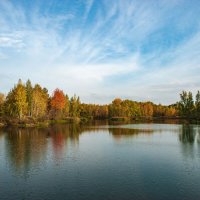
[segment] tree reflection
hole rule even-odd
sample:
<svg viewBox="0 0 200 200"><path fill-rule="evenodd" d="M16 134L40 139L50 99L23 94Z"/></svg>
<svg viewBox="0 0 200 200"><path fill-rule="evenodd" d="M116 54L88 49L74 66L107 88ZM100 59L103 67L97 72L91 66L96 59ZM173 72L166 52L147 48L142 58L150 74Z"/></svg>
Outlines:
<svg viewBox="0 0 200 200"><path fill-rule="evenodd" d="M183 143L188 143L192 144L194 143L196 134L198 134L194 128L194 126L188 125L183 125L181 131L179 135L179 140Z"/></svg>
<svg viewBox="0 0 200 200"><path fill-rule="evenodd" d="M4 136L4 132L0 129L0 138Z"/></svg>
<svg viewBox="0 0 200 200"><path fill-rule="evenodd" d="M136 129L120 128L109 128L109 133L111 133L114 138L117 139L121 138L122 137L131 137L141 134L146 134L148 135L153 133L154 131L151 129Z"/></svg>
<svg viewBox="0 0 200 200"><path fill-rule="evenodd" d="M46 151L47 146L47 142L46 137L47 133L45 130L37 129L20 129L14 128L16 129L11 128L13 129L7 129L6 132L7 132L6 137L6 146L7 150L8 158L12 167L13 167L18 171L20 172L21 170L25 172L23 173L27 173L30 169L31 165L38 163L44 156Z"/></svg>
<svg viewBox="0 0 200 200"><path fill-rule="evenodd" d="M199 138L200 130L198 125L183 125L181 130L180 128L179 138L179 142L180 141L182 145L181 144L181 149L184 156L189 159L193 159L198 157L199 153L198 153L200 149L199 146Z"/></svg>
<svg viewBox="0 0 200 200"><path fill-rule="evenodd" d="M53 153L54 153L54 158L58 161L67 150L68 146L69 143L74 146L74 147L78 145L79 137L79 136L83 130L82 126L78 124L74 123L73 124L61 125L58 124L51 127L50 130L49 136L51 137Z"/></svg>
<svg viewBox="0 0 200 200"><path fill-rule="evenodd" d="M112 135L114 139L119 139L123 137L134 137L140 134L151 135L154 133L171 132L175 132L179 131L179 140L180 140L183 152L187 153L187 152L191 153L195 142L198 144L200 141L200 130L198 126L191 126L187 125L179 126L178 130L177 127L159 126L145 126L141 127L136 125L137 128L120 128L119 126L115 128L107 126L103 127L104 124L100 124L96 122L98 124L87 125L89 126L78 124L61 124L53 125L48 128L22 128L24 129L14 128L6 129L0 132L0 138L3 134L5 138L6 158L8 158L9 164L11 168L23 173L26 174L35 166L39 167L46 164L50 164L46 162L53 160L59 160L60 158L65 159L66 154L69 154L69 151L72 151L78 147L80 134L86 131L87 133L89 132L94 133L94 131L104 130L108 130Z"/></svg>
<svg viewBox="0 0 200 200"><path fill-rule="evenodd" d="M80 125L74 124L70 124L66 125L53 125L48 128L10 128L5 130L6 150L10 166L19 172L24 172L22 173L28 174L29 170L31 170L31 167L36 165L40 167L41 162L45 162L48 151L49 146L52 150L56 158L58 158L65 151L69 143L73 145L73 146L78 145L79 137L83 129Z"/></svg>

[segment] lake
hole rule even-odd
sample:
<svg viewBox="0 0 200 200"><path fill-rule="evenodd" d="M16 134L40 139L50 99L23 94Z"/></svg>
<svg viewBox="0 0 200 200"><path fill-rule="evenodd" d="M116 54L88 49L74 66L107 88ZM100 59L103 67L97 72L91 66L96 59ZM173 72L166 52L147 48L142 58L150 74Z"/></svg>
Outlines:
<svg viewBox="0 0 200 200"><path fill-rule="evenodd" d="M54 125L48 128L34 128L22 129L12 128L0 130L0 200L22 200L26 199L31 200L62 200L66 199L73 200L110 200L153 199L165 199L176 200L191 199L195 200L200 199L200 126L196 125L170 124L158 124L154 123L144 124L126 124L108 125L108 123L98 123L89 125L64 124Z"/></svg>

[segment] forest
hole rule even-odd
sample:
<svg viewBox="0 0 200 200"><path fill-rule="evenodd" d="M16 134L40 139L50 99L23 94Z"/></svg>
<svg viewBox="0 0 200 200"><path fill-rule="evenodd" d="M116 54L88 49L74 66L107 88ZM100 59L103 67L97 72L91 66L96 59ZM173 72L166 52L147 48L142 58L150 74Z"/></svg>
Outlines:
<svg viewBox="0 0 200 200"><path fill-rule="evenodd" d="M103 119L120 120L129 119L136 120L141 119L164 118L174 118L195 119L199 119L200 113L200 93L198 90L194 100L191 92L183 91L180 95L180 101L168 106L154 103L149 101L147 102L139 102L127 99L123 100L119 98L114 99L110 104L103 105L82 103L79 97L75 95L70 97L61 90L57 88L54 91L52 95L49 94L47 88L43 87L38 84L33 85L29 79L24 85L21 78L15 86L11 89L7 95L0 93L0 122L1 126L5 125L22 124L36 124L39 122L55 121L62 120L62 121L67 120L86 121L96 119Z"/></svg>

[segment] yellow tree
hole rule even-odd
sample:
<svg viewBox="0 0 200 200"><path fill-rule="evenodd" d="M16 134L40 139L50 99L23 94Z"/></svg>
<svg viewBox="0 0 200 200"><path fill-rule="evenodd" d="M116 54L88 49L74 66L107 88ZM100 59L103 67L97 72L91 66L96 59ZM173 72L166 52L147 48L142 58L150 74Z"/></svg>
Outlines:
<svg viewBox="0 0 200 200"><path fill-rule="evenodd" d="M144 102L146 103L142 103L142 110L143 116L148 117L152 117L153 115L153 104L150 102Z"/></svg>
<svg viewBox="0 0 200 200"><path fill-rule="evenodd" d="M0 94L0 116L2 116L4 111L4 107L5 95L1 93Z"/></svg>
<svg viewBox="0 0 200 200"><path fill-rule="evenodd" d="M18 83L8 94L6 98L5 107L6 108L6 112L9 116L18 117L20 120L27 112L27 102L26 93L26 89L21 80L20 78L18 82Z"/></svg>
<svg viewBox="0 0 200 200"><path fill-rule="evenodd" d="M121 107L122 100L119 98L117 98L113 100L112 103L109 107L109 113L111 117L120 117L122 114L122 105Z"/></svg>
<svg viewBox="0 0 200 200"><path fill-rule="evenodd" d="M46 114L47 110L48 97L46 93L46 90L42 89L42 87L38 84L36 84L33 89L32 94L32 113L33 117L42 117Z"/></svg>
<svg viewBox="0 0 200 200"><path fill-rule="evenodd" d="M17 109L17 113L19 117L20 120L27 112L27 108L28 104L27 105L26 89L21 80L22 79L20 79L15 90L15 101Z"/></svg>

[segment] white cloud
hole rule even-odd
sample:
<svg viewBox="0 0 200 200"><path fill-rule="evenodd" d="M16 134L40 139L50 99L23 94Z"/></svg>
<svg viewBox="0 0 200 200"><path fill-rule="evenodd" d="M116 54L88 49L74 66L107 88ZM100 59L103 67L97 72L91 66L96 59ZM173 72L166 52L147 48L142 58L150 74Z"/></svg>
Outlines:
<svg viewBox="0 0 200 200"><path fill-rule="evenodd" d="M25 45L22 40L23 39L18 38L15 36L10 36L6 34L5 35L5 36L0 35L0 47L14 48L17 49L23 48Z"/></svg>
<svg viewBox="0 0 200 200"><path fill-rule="evenodd" d="M104 7L98 6L93 14L93 18L89 19L92 9L96 6L93 0L84 1L84 10L82 14L78 9L66 10L52 15L46 8L42 14L40 4L34 3L28 14L21 4L14 5L9 1L0 1L0 66L2 75L9 74L10 80L16 81L19 77L26 79L30 78L34 82L38 82L52 90L56 87L61 87L72 94L74 92L83 96L86 101L96 97L101 101L106 101L98 96L104 96L107 100L115 96L127 97L139 100L152 100L166 103L176 101L179 92L183 89L195 90L200 87L198 75L200 68L199 64L200 60L199 56L200 52L200 32L197 26L196 34L185 39L180 43L165 49L158 45L158 49L154 49L146 54L142 54L142 45L148 41L149 37L162 30L163 31L167 22L170 26L173 19L181 26L175 27L183 32L193 14L184 15L184 22L178 17L174 17L176 14L174 10L179 8L183 2L181 1L160 1L156 4L152 3L154 1L132 1L116 0L109 3L106 1L97 2ZM49 2L46 7L54 7ZM5 61L8 57L13 58ZM164 42L155 40L155 42ZM12 81L9 86L12 87Z"/></svg>

